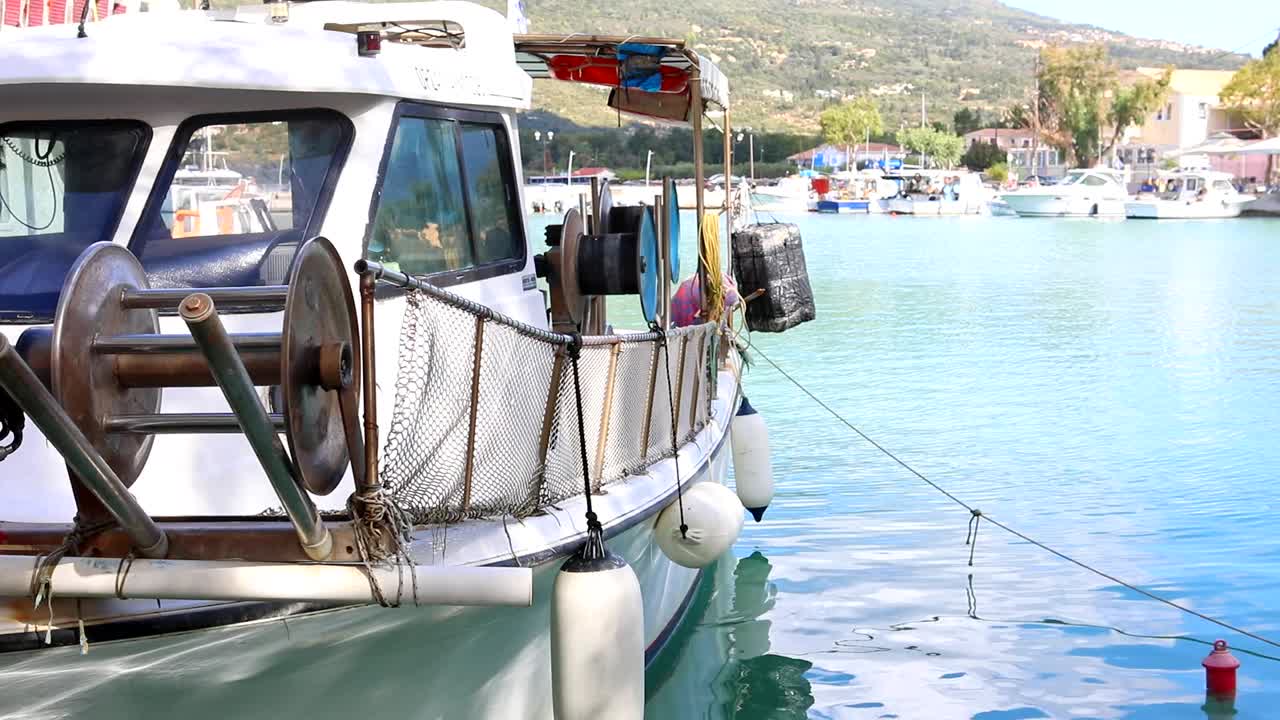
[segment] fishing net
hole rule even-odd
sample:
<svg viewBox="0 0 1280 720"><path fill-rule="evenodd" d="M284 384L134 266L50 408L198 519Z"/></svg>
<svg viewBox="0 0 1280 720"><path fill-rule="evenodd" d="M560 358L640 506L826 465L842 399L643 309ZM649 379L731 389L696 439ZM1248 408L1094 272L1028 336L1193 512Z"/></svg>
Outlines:
<svg viewBox="0 0 1280 720"><path fill-rule="evenodd" d="M477 312L468 304L411 289L402 323L392 416L380 462L381 475L395 501L416 524L447 523L469 518L532 515L542 508L581 493L583 485L573 374L566 344L549 333L539 333L494 314ZM670 350L671 396L677 396L677 445L683 445L706 424L710 398L708 358L716 326L709 324L669 331L664 338L660 333L585 338L579 359L584 431L593 487L599 488L644 471L649 464L673 454L671 438L672 407L662 363Z"/></svg>

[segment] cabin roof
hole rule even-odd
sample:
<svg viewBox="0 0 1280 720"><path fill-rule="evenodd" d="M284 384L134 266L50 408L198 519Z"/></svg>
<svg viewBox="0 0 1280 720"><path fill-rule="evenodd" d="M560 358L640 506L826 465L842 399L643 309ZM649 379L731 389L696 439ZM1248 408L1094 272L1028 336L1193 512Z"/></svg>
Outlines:
<svg viewBox="0 0 1280 720"><path fill-rule="evenodd" d="M287 23L271 23L264 5L249 6L230 11L187 11L132 13L111 16L89 24L86 38L77 38L74 25L52 25L0 33L0 85L77 84L198 88L202 89L381 95L452 104L528 108L532 81L516 66L510 30L503 15L478 5L454 1L381 4L334 1L291 4ZM465 40L458 45L384 42L377 57L360 57L352 27L382 27L384 34L406 25L447 22L461 26Z"/></svg>

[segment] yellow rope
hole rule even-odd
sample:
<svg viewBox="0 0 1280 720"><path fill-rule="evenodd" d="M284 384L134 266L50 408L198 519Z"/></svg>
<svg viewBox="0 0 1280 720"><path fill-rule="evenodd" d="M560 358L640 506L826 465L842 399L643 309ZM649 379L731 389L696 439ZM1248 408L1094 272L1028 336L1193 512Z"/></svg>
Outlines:
<svg viewBox="0 0 1280 720"><path fill-rule="evenodd" d="M705 213L702 219L700 235L700 254L705 266L709 271L706 278L706 287L702 289L704 305L706 309L706 320L719 323L724 321L724 310L725 291L720 256L720 222L719 215L715 213Z"/></svg>

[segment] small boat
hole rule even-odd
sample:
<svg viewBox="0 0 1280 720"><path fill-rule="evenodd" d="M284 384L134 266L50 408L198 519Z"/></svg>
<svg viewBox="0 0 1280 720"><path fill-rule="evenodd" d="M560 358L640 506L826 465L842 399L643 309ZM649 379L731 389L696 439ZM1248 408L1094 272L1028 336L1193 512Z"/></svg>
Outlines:
<svg viewBox="0 0 1280 720"><path fill-rule="evenodd" d="M839 199L823 199L814 202L814 211L825 214L866 214L871 201L865 200Z"/></svg>
<svg viewBox="0 0 1280 720"><path fill-rule="evenodd" d="M1254 200L1254 196L1239 193L1232 183L1232 176L1227 173L1209 170L1193 170L1187 169L1164 174L1160 181L1166 185L1163 191L1140 192L1136 198L1125 205L1125 213L1128 218L1143 219L1199 219L1232 218L1239 216L1245 206Z"/></svg>
<svg viewBox="0 0 1280 720"><path fill-rule="evenodd" d="M1123 217L1125 213L1125 204L1130 198L1122 175L1118 171L1102 168L1070 170L1059 184L1026 188L1003 194L999 197L1021 217Z"/></svg>
<svg viewBox="0 0 1280 720"><path fill-rule="evenodd" d="M952 216L981 214L986 206L987 194L978 174L962 170L919 170L884 175L880 182L882 196L878 203L880 212L926 216Z"/></svg>

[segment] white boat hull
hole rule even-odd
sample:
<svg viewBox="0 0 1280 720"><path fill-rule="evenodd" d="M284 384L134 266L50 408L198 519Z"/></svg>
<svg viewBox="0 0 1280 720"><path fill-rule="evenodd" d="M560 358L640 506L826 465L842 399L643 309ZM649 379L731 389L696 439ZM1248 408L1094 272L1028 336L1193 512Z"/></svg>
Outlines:
<svg viewBox="0 0 1280 720"><path fill-rule="evenodd" d="M125 717L144 707L163 707L165 714L190 720L235 717L362 717L377 707L377 714L405 718L552 719L549 612L552 583L570 546L535 565L532 608L466 608L448 607L384 609L371 605L329 609L293 604L224 603L165 613L149 600L149 611L88 628L89 652L83 655L74 640L64 646L0 653L0 717ZM644 605L646 664L655 658L683 619L701 572L674 565L658 548L652 532L654 518L667 501L665 496L644 516L606 541L610 549L625 557L640 581ZM713 422L697 442L705 450L699 471L685 482L726 482L730 450L726 432ZM45 609L32 613L28 599L3 605L11 625L16 613L26 617L28 639L38 645L44 634ZM75 633L74 621L64 616L56 622L60 641ZM198 630L182 631L214 613L227 622ZM74 601L60 601L59 610L74 610Z"/></svg>
<svg viewBox="0 0 1280 720"><path fill-rule="evenodd" d="M1217 219L1238 217L1247 201L1236 202L1207 200L1198 202L1194 201L1189 202L1172 200L1157 200L1132 201L1125 204L1125 213L1128 218L1143 219Z"/></svg>
<svg viewBox="0 0 1280 720"><path fill-rule="evenodd" d="M1022 195L1014 193L1005 195L1001 198L1018 216L1027 217L1124 217L1126 210L1123 199L1042 195Z"/></svg>

